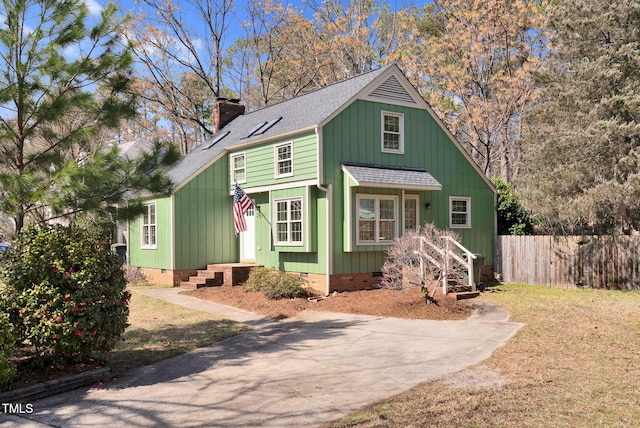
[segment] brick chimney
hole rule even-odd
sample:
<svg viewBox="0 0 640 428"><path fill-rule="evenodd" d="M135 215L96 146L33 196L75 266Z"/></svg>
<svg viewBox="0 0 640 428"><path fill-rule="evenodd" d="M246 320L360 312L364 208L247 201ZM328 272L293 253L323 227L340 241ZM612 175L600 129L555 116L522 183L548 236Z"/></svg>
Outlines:
<svg viewBox="0 0 640 428"><path fill-rule="evenodd" d="M238 116L243 115L245 111L245 106L241 104L239 99L235 99L217 98L213 106L213 133L215 133Z"/></svg>

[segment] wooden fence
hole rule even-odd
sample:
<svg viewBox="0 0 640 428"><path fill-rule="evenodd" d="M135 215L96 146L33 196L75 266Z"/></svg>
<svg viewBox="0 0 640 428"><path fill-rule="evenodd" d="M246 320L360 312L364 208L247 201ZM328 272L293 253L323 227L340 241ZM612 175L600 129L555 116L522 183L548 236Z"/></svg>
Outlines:
<svg viewBox="0 0 640 428"><path fill-rule="evenodd" d="M520 282L566 288L573 287L632 290L640 290L640 236L495 236L495 272L500 275L501 280L507 282Z"/></svg>

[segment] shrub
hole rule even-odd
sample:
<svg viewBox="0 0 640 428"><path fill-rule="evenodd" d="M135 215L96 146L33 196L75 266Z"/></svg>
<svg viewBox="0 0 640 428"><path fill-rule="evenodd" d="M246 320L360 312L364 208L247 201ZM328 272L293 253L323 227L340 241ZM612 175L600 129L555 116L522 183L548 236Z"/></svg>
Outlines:
<svg viewBox="0 0 640 428"><path fill-rule="evenodd" d="M436 302L435 296L446 273L449 285L462 279L465 268L454 256L462 259L463 255L460 250L455 247L452 241L460 242L459 236L450 231L437 229L433 224L426 223L423 227L406 233L402 236L395 239L394 244L390 246L387 251L388 256L382 268L383 277L380 285L384 288L401 290L410 287L419 287L424 296L427 303ZM448 252L443 251L448 248Z"/></svg>
<svg viewBox="0 0 640 428"><path fill-rule="evenodd" d="M8 358L12 355L15 343L15 339L12 333L12 327L8 319L8 315L0 312L0 385L8 382L12 380L16 373L15 367Z"/></svg>
<svg viewBox="0 0 640 428"><path fill-rule="evenodd" d="M530 215L521 204L514 192L512 187L499 177L491 180L498 192L497 201L497 223L499 235L529 235L533 233L533 221Z"/></svg>
<svg viewBox="0 0 640 428"><path fill-rule="evenodd" d="M304 288L304 280L299 276L294 274L278 271L272 268L259 267L261 268L253 268L245 284L247 291L258 292L263 292L268 299L275 300L299 297L305 297L307 294Z"/></svg>
<svg viewBox="0 0 640 428"><path fill-rule="evenodd" d="M4 258L4 263L0 270L0 282L4 282L2 302L4 312L8 313L18 339L30 343L39 357L52 356L57 363L63 363L71 359L80 360L96 351L106 352L113 347L127 325L129 295L127 291L121 262L116 255L110 252L108 245L104 245L87 230L56 225L26 228L18 234Z"/></svg>

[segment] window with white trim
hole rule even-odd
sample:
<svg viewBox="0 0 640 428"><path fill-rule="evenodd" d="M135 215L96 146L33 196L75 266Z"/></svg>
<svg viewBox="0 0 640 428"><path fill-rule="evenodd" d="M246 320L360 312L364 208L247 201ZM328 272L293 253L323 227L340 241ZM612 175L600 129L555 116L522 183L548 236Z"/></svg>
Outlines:
<svg viewBox="0 0 640 428"><path fill-rule="evenodd" d="M276 178L289 176L293 175L293 154L292 143L291 142L283 144L277 145L274 147L275 152L275 176Z"/></svg>
<svg viewBox="0 0 640 428"><path fill-rule="evenodd" d="M143 207L144 210L141 216L141 247L154 249L157 248L157 231L156 208L155 200L154 202L144 204Z"/></svg>
<svg viewBox="0 0 640 428"><path fill-rule="evenodd" d="M404 153L404 115L400 113L382 111L382 151L389 153Z"/></svg>
<svg viewBox="0 0 640 428"><path fill-rule="evenodd" d="M291 198L289 199L283 199L275 200L275 216L276 220L275 225L276 230L275 237L276 245L303 245L303 209L302 198Z"/></svg>
<svg viewBox="0 0 640 428"><path fill-rule="evenodd" d="M419 199L418 195L404 195L404 202L403 223L405 232L410 231L415 231L419 223L419 213L418 211Z"/></svg>
<svg viewBox="0 0 640 428"><path fill-rule="evenodd" d="M381 195L372 195L358 194L356 198L357 210L357 224L356 231L358 244L367 244L390 243L397 237L397 196Z"/></svg>
<svg viewBox="0 0 640 428"><path fill-rule="evenodd" d="M231 182L246 183L246 160L245 153L238 153L240 154L235 154L230 157L231 178Z"/></svg>
<svg viewBox="0 0 640 428"><path fill-rule="evenodd" d="M471 197L449 197L450 219L450 228L471 228Z"/></svg>

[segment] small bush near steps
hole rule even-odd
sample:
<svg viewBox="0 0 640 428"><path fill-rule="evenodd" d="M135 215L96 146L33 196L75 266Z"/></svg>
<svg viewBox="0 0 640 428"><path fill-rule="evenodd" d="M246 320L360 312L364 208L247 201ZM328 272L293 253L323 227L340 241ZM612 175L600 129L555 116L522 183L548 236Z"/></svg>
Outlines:
<svg viewBox="0 0 640 428"><path fill-rule="evenodd" d="M306 297L307 293L304 288L305 282L300 276L290 273L278 271L273 268L260 267L258 268L253 268L245 284L246 290L252 292L263 292L267 298L273 300L286 299L290 299L298 297Z"/></svg>
<svg viewBox="0 0 640 428"><path fill-rule="evenodd" d="M111 350L127 326L129 293L126 288L121 261L97 238L86 230L55 225L25 228L12 243L10 251L4 255L0 272L0 311L8 313L17 341L31 346L36 357L42 359L51 359L58 364L82 360L97 352L105 352Z"/></svg>

